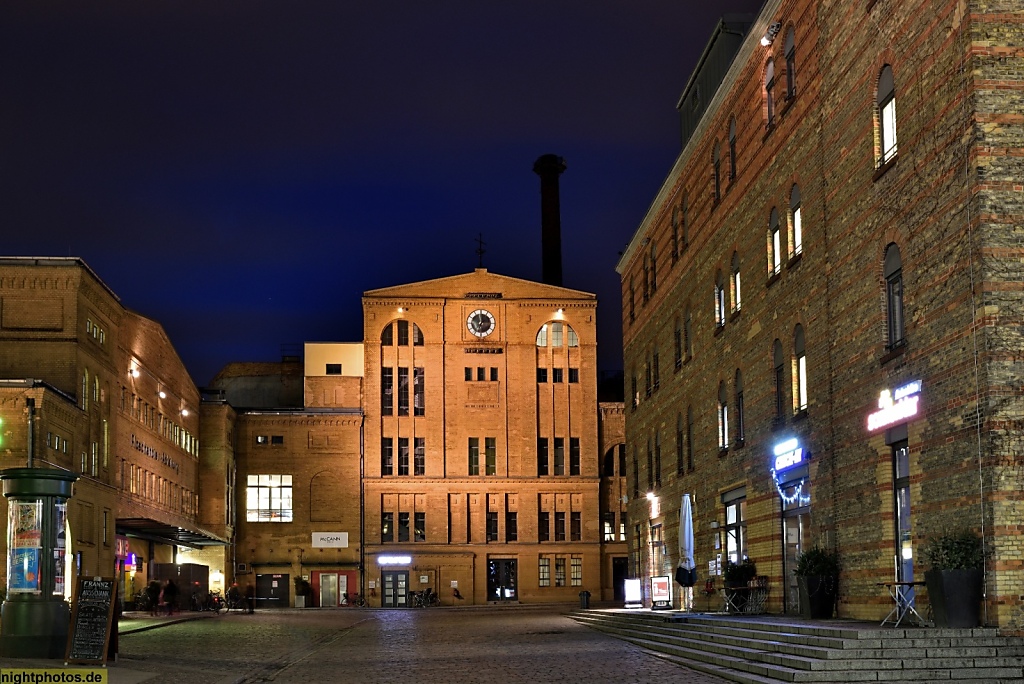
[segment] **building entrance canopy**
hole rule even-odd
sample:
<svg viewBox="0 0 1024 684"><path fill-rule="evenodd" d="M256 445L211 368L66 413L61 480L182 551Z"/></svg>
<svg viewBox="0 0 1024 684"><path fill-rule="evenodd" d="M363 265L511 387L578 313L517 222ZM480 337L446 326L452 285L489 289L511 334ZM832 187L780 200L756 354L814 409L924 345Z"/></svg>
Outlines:
<svg viewBox="0 0 1024 684"><path fill-rule="evenodd" d="M116 522L116 530L118 534L160 542L197 548L209 546L226 545L231 542L197 526L182 527L147 518L119 518Z"/></svg>

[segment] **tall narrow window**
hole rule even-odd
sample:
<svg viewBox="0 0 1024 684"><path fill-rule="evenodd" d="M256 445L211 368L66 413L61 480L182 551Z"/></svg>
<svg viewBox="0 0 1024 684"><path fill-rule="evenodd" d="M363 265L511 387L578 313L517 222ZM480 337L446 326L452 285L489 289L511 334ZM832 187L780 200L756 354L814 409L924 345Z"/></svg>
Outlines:
<svg viewBox="0 0 1024 684"><path fill-rule="evenodd" d="M688 215L688 197L684 195L681 206L681 217L682 245L684 249L688 246L689 238L688 230L689 226Z"/></svg>
<svg viewBox="0 0 1024 684"><path fill-rule="evenodd" d="M891 350L905 343L902 268L901 257L899 249L895 243L891 243L886 248L884 260L884 273L886 293L887 338L887 348Z"/></svg>
<svg viewBox="0 0 1024 684"><path fill-rule="evenodd" d="M406 320L399 320L397 323L397 342L398 346L409 346L409 322Z"/></svg>
<svg viewBox="0 0 1024 684"><path fill-rule="evenodd" d="M657 391L660 386L660 371L659 352L657 348L655 348L652 353L652 372L653 382L652 387L653 391Z"/></svg>
<svg viewBox="0 0 1024 684"><path fill-rule="evenodd" d="M650 296L650 268L649 257L645 252L643 259L643 279L642 300L645 305L648 301Z"/></svg>
<svg viewBox="0 0 1024 684"><path fill-rule="evenodd" d="M555 557L555 586L566 586L566 561L565 557Z"/></svg>
<svg viewBox="0 0 1024 684"><path fill-rule="evenodd" d="M674 369L679 370L682 366L683 359L682 336L682 332L680 320L676 318L674 323L673 338L674 362Z"/></svg>
<svg viewBox="0 0 1024 684"><path fill-rule="evenodd" d="M689 307L686 308L684 322L684 345L685 359L688 360L692 357L693 353L692 346L692 316Z"/></svg>
<svg viewBox="0 0 1024 684"><path fill-rule="evenodd" d="M424 368L416 366L413 370L413 395L414 416L424 416Z"/></svg>
<svg viewBox="0 0 1024 684"><path fill-rule="evenodd" d="M717 271L715 276L714 291L715 321L716 327L720 328L725 325L726 317L726 294L725 287L721 271Z"/></svg>
<svg viewBox="0 0 1024 684"><path fill-rule="evenodd" d="M734 181L737 175L737 162L736 117L732 116L730 121L729 136L728 140L729 148L729 180Z"/></svg>
<svg viewBox="0 0 1024 684"><path fill-rule="evenodd" d="M538 476L547 476L549 473L549 447L548 438L538 438Z"/></svg>
<svg viewBox="0 0 1024 684"><path fill-rule="evenodd" d="M720 450L726 450L729 446L729 418L726 383L720 381L718 396L718 445Z"/></svg>
<svg viewBox="0 0 1024 684"><path fill-rule="evenodd" d="M782 264L781 253L781 239L778 213L777 209L773 208L770 215L768 234L768 274L771 276L780 273Z"/></svg>
<svg viewBox="0 0 1024 684"><path fill-rule="evenodd" d="M582 521L581 512L574 511L570 513L570 541L582 541Z"/></svg>
<svg viewBox="0 0 1024 684"><path fill-rule="evenodd" d="M739 563L747 557L746 512L745 487L722 494L722 500L725 507L725 549L727 559L734 563Z"/></svg>
<svg viewBox="0 0 1024 684"><path fill-rule="evenodd" d="M693 445L694 425L694 420L692 407L688 406L687 411L686 436L687 464L687 470L692 472L695 468L694 449Z"/></svg>
<svg viewBox="0 0 1024 684"><path fill-rule="evenodd" d="M885 65L879 75L877 93L877 126L879 145L878 166L885 164L896 156L897 152L896 117L896 103L893 72L890 65Z"/></svg>
<svg viewBox="0 0 1024 684"><path fill-rule="evenodd" d="M657 257L656 242L652 241L650 251L650 287L652 296L657 290Z"/></svg>
<svg viewBox="0 0 1024 684"><path fill-rule="evenodd" d="M713 151L713 196L716 203L720 201L721 197L721 148L720 143L716 141Z"/></svg>
<svg viewBox="0 0 1024 684"><path fill-rule="evenodd" d="M414 542L425 542L425 512L416 512L414 515Z"/></svg>
<svg viewBox="0 0 1024 684"><path fill-rule="evenodd" d="M409 416L409 369L404 367L398 367L398 407L397 416Z"/></svg>
<svg viewBox="0 0 1024 684"><path fill-rule="evenodd" d="M485 437L485 474L494 476L496 473L496 438L492 437Z"/></svg>
<svg viewBox="0 0 1024 684"><path fill-rule="evenodd" d="M789 227L789 255L791 259L802 252L802 220L801 197L798 185L794 184L791 190L790 202Z"/></svg>
<svg viewBox="0 0 1024 684"><path fill-rule="evenodd" d="M381 444L381 467L382 475L393 475L394 471L393 466L393 438L389 437L383 437Z"/></svg>
<svg viewBox="0 0 1024 684"><path fill-rule="evenodd" d="M388 323L382 330L381 338L381 342L382 346L393 346L393 323Z"/></svg>
<svg viewBox="0 0 1024 684"><path fill-rule="evenodd" d="M424 346L424 338L421 329L414 323L412 324L413 342L413 346Z"/></svg>
<svg viewBox="0 0 1024 684"><path fill-rule="evenodd" d="M390 512L382 512L381 527L381 542L385 543L394 542L394 514Z"/></svg>
<svg viewBox="0 0 1024 684"><path fill-rule="evenodd" d="M555 541L566 541L566 527L565 512L555 512L555 518L554 522L555 526L554 537Z"/></svg>
<svg viewBox="0 0 1024 684"><path fill-rule="evenodd" d="M569 439L570 449L569 459L570 469L569 474L573 476L579 476L581 473L581 462L580 441L578 437L570 437Z"/></svg>
<svg viewBox="0 0 1024 684"><path fill-rule="evenodd" d="M513 511L507 511L505 517L505 542L514 542L518 540L517 512Z"/></svg>
<svg viewBox="0 0 1024 684"><path fill-rule="evenodd" d="M498 513L493 511L488 511L486 514L486 542L497 542L499 533L498 530Z"/></svg>
<svg viewBox="0 0 1024 684"><path fill-rule="evenodd" d="M775 416L776 422L781 422L784 417L785 395L785 362L781 343L777 338L773 344L774 379L775 409Z"/></svg>
<svg viewBox="0 0 1024 684"><path fill-rule="evenodd" d="M744 403L743 384L741 371L737 369L735 375L734 389L735 393L736 440L737 446L741 446L745 440L745 426Z"/></svg>
<svg viewBox="0 0 1024 684"><path fill-rule="evenodd" d="M804 333L802 326L798 324L795 329L794 336L794 411L798 413L807 410L808 402L807 372Z"/></svg>
<svg viewBox="0 0 1024 684"><path fill-rule="evenodd" d="M639 465L638 460L634 451L633 464L633 499L639 498L640 492L640 486Z"/></svg>
<svg viewBox="0 0 1024 684"><path fill-rule="evenodd" d="M652 390L652 367L650 357L648 357L645 364L645 396L650 397Z"/></svg>
<svg viewBox="0 0 1024 684"><path fill-rule="evenodd" d="M398 437L398 476L408 476L410 471L410 464L409 441L408 437Z"/></svg>
<svg viewBox="0 0 1024 684"><path fill-rule="evenodd" d="M538 587L547 587L551 585L550 558L544 557L539 557L538 576Z"/></svg>
<svg viewBox="0 0 1024 684"><path fill-rule="evenodd" d="M679 208L673 208L671 219L671 252L670 256L672 265L678 260L679 250Z"/></svg>
<svg viewBox="0 0 1024 684"><path fill-rule="evenodd" d="M407 512L398 512L397 539L398 542L406 542L410 541L410 514Z"/></svg>
<svg viewBox="0 0 1024 684"><path fill-rule="evenodd" d="M394 370L391 368L381 368L381 407L382 415L392 415L393 411L394 387Z"/></svg>
<svg viewBox="0 0 1024 684"><path fill-rule="evenodd" d="M550 527L550 513L547 511L539 511L538 516L538 541L543 542L550 541L551 536Z"/></svg>
<svg viewBox="0 0 1024 684"><path fill-rule="evenodd" d="M685 472L685 464L684 455L685 451L684 438L684 430L683 415L681 413L677 414L676 431L675 435L676 437L676 471L679 476Z"/></svg>
<svg viewBox="0 0 1024 684"><path fill-rule="evenodd" d="M625 478L627 473L626 470L626 448L625 444L620 444L618 447L618 466L619 464L618 474L620 477Z"/></svg>
<svg viewBox="0 0 1024 684"><path fill-rule="evenodd" d="M554 475L565 475L565 455L564 438L560 437L554 437L554 452L553 456L554 466Z"/></svg>
<svg viewBox="0 0 1024 684"><path fill-rule="evenodd" d="M468 471L469 475L479 475L479 438L475 437L470 437L468 440Z"/></svg>
<svg viewBox="0 0 1024 684"><path fill-rule="evenodd" d="M425 438L417 437L414 441L414 475L421 476L425 474Z"/></svg>
<svg viewBox="0 0 1024 684"><path fill-rule="evenodd" d="M913 582L913 544L911 522L911 502L909 450L907 440L902 440L891 445L893 464L893 486L895 522L897 580L903 582Z"/></svg>
<svg viewBox="0 0 1024 684"><path fill-rule="evenodd" d="M786 100L792 99L796 94L796 78L795 55L795 30L792 26L787 30L784 46L784 51L786 63Z"/></svg>
<svg viewBox="0 0 1024 684"><path fill-rule="evenodd" d="M740 260L737 252L734 252L732 257L731 266L730 291L731 307L732 314L740 311L742 302L741 289Z"/></svg>
<svg viewBox="0 0 1024 684"><path fill-rule="evenodd" d="M650 438L647 439L647 471L648 479L647 477L648 491L652 491L654 487L654 457L653 453L652 442Z"/></svg>
<svg viewBox="0 0 1024 684"><path fill-rule="evenodd" d="M635 321L635 277L630 275L629 284L628 300L629 320L631 323Z"/></svg>
<svg viewBox="0 0 1024 684"><path fill-rule="evenodd" d="M654 487L661 487L661 467L662 463L661 456L661 448L660 431L655 433L654 462L653 470L654 474Z"/></svg>
<svg viewBox="0 0 1024 684"><path fill-rule="evenodd" d="M764 83L766 127L770 128L774 125L775 109L774 95L775 79L775 74L774 61L769 59L766 65Z"/></svg>

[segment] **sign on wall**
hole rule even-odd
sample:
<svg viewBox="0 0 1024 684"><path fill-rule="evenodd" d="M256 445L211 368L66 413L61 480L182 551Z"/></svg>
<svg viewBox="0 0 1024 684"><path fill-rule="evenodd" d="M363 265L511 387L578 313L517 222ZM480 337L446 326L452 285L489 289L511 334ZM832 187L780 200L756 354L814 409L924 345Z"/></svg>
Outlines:
<svg viewBox="0 0 1024 684"><path fill-rule="evenodd" d="M913 381L893 390L885 389L880 392L878 403L878 410L868 415L867 422L867 428L869 432L874 431L907 421L918 414L920 395L922 388L922 381Z"/></svg>
<svg viewBox="0 0 1024 684"><path fill-rule="evenodd" d="M312 532L312 548L348 548L348 532Z"/></svg>

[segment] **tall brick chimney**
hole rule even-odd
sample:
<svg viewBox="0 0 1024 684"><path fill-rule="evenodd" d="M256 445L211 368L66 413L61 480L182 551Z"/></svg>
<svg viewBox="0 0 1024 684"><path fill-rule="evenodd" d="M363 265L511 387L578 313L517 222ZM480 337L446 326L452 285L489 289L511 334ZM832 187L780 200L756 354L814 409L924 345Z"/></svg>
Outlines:
<svg viewBox="0 0 1024 684"><path fill-rule="evenodd" d="M567 168L564 159L554 154L545 154L535 161L533 171L541 178L541 198L542 258L542 283L562 286L562 269L560 225L559 176Z"/></svg>

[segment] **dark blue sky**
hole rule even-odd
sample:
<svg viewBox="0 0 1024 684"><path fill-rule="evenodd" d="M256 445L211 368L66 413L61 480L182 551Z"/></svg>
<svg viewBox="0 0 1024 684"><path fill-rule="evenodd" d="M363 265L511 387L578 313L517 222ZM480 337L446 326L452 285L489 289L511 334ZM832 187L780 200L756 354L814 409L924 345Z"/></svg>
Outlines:
<svg viewBox="0 0 1024 684"><path fill-rule="evenodd" d="M5 255L80 256L118 293L125 305L162 323L197 383L203 386L228 361L278 360L283 343L360 340L362 291L465 272L477 266L476 236L483 233L488 270L517 277L540 280L540 199L533 161L545 152L564 156L569 169L560 177L564 285L599 295L599 356L603 370L621 368L620 295L615 265L680 150L675 103L720 14L757 11L761 0L721 0L713 4L658 0L374 1L235 1L30 2L0 4L0 213Z"/></svg>

